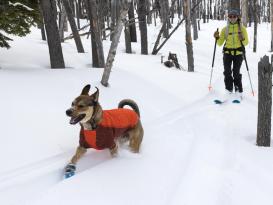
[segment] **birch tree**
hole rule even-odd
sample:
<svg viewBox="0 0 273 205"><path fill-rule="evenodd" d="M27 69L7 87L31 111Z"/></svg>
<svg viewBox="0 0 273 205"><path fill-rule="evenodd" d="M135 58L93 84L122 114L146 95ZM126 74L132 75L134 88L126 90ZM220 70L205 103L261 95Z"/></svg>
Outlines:
<svg viewBox="0 0 273 205"><path fill-rule="evenodd" d="M123 27L123 25L126 21L126 15L128 11L129 5L130 4L126 1L128 0L121 0L121 6L120 15L115 28L113 36L112 41L107 58L103 74L101 81L101 84L107 87L109 83L108 83L110 75L110 74L113 64L115 58L116 52L121 34Z"/></svg>

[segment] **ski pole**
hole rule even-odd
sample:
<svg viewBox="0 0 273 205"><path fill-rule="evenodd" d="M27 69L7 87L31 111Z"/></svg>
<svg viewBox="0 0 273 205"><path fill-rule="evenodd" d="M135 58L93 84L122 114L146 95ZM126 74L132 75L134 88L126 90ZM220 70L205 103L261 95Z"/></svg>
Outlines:
<svg viewBox="0 0 273 205"><path fill-rule="evenodd" d="M245 63L248 75L251 87L252 93L253 97L254 96L254 92L251 79L250 75L247 61L245 52L245 48L242 42L241 40L241 42L243 49L243 56Z"/></svg>
<svg viewBox="0 0 273 205"><path fill-rule="evenodd" d="M209 86L208 85L209 90L209 92L212 88L211 84L213 71L214 64L215 56L216 49L217 39L215 39L214 49L213 56L212 64L210 77ZM217 31L218 33L218 29L217 27Z"/></svg>
<svg viewBox="0 0 273 205"><path fill-rule="evenodd" d="M248 77L249 79L252 92L253 97L254 96L254 92L251 79L250 75L247 61L246 57L245 46L243 44L242 40L240 40L242 48L243 48L243 56L245 63L248 75ZM238 20L238 24L239 32L241 32L241 30L240 17Z"/></svg>

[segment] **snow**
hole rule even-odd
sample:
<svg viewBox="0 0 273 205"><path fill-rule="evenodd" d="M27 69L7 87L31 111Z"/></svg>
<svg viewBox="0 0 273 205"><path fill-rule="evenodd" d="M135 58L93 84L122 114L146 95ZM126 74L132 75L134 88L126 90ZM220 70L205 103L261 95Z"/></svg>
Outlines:
<svg viewBox="0 0 273 205"><path fill-rule="evenodd" d="M21 3L17 2L15 3L9 2L9 5L16 6L14 7L19 6L23 7L29 11L33 11L33 9Z"/></svg>
<svg viewBox="0 0 273 205"><path fill-rule="evenodd" d="M125 54L124 38L121 39L108 87L103 87L100 82L104 69L92 68L90 39L82 38L86 53L77 54L73 39L62 44L67 69L49 69L50 65L47 44L41 40L40 32L33 27L31 34L23 38L15 38L9 50L2 49L0 59L0 95L1 101L0 160L2 164L0 174L0 204L11 205L86 204L109 205L146 205L150 204L165 205L242 205L273 204L273 151L271 147L267 148L256 146L257 114L257 65L260 58L265 55L269 55L270 37L270 24L261 24L258 28L258 52L253 54L253 28L248 28L250 45L246 47L248 64L256 96L251 96L251 90L244 63L242 67L244 92L244 99L240 105L229 103L220 106L213 103L214 98L224 93L222 55L222 49L217 47L212 83L213 90L209 92L208 87L214 43L213 34L217 27L221 28L226 22L212 21L208 24L201 24L198 41L193 41L195 66L195 72L191 73L165 67L160 63L161 55L167 56L169 51L177 53L179 62L187 69L184 25L179 28L158 55L140 55L140 43L131 44L135 54ZM65 112L84 85L91 83L93 93L96 85L100 90L100 102L104 109L116 108L119 101L125 98L132 98L138 103L145 132L140 154L133 154L124 146L120 148L118 157L112 158L107 150L100 151L90 150L78 163L76 176L63 180L63 169L73 155L78 143L79 125L71 126ZM149 51L151 51L161 25L149 27ZM108 53L110 42L104 41L104 54Z"/></svg>

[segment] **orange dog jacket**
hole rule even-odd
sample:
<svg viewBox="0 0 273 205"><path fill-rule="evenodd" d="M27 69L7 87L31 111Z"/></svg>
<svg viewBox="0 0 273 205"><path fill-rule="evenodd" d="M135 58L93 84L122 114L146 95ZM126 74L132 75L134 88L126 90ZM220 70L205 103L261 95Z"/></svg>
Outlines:
<svg viewBox="0 0 273 205"><path fill-rule="evenodd" d="M99 150L109 148L113 148L115 145L115 138L119 137L125 132L134 127L138 123L139 118L135 111L130 109L120 108L118 109L108 110L104 110L102 116L102 120L97 126L95 130L84 130L82 126L80 133L80 146L87 148L93 148Z"/></svg>

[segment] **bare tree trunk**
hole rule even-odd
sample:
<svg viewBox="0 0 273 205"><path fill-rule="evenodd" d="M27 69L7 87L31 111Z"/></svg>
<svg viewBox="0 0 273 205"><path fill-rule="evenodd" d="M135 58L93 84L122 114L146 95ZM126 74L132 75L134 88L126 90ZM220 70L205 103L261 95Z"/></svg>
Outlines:
<svg viewBox="0 0 273 205"><path fill-rule="evenodd" d="M183 8L184 12L185 23L186 31L186 45L187 51L188 67L188 71L190 72L194 72L194 66L193 49L192 43L191 30L190 13L191 13L190 4L190 0L184 0Z"/></svg>
<svg viewBox="0 0 273 205"><path fill-rule="evenodd" d="M230 0L229 3L229 8L234 9L234 8L239 9L240 9L240 0Z"/></svg>
<svg viewBox="0 0 273 205"><path fill-rule="evenodd" d="M126 53L132 53L131 40L130 35L130 31L128 25L125 24L124 27L125 42L126 48Z"/></svg>
<svg viewBox="0 0 273 205"><path fill-rule="evenodd" d="M40 0L39 1L39 13L41 14L42 18L39 24L38 23L38 28L42 30L41 31L42 40L46 40L46 36L45 29L43 14L41 6Z"/></svg>
<svg viewBox="0 0 273 205"><path fill-rule="evenodd" d="M205 1L202 1L202 13L203 23L206 23L206 6L205 2L207 1L203 0Z"/></svg>
<svg viewBox="0 0 273 205"><path fill-rule="evenodd" d="M208 4L209 8L208 11L209 9L209 19L212 19L212 0L209 0L209 6Z"/></svg>
<svg viewBox="0 0 273 205"><path fill-rule="evenodd" d="M79 1L77 0L75 1L76 7L76 14L77 24L77 28L80 29L80 14Z"/></svg>
<svg viewBox="0 0 273 205"><path fill-rule="evenodd" d="M166 39L165 38L163 42L162 42L160 46L158 46L159 44L160 39L163 32L164 26L164 24L161 28L156 41L152 52L153 55L156 55L159 51L165 44L168 40L179 27L183 22L186 19L185 14L183 18L183 19L179 21L177 25L174 28ZM203 0L199 0L198 3L191 8L191 12L193 12L200 4Z"/></svg>
<svg viewBox="0 0 273 205"><path fill-rule="evenodd" d="M168 4L168 0L160 0L160 9L161 7L160 12L163 26L164 24L165 26L163 34L163 38L164 37L166 38L169 34L169 27L167 22L169 21L168 8L169 8Z"/></svg>
<svg viewBox="0 0 273 205"><path fill-rule="evenodd" d="M139 24L140 33L141 37L141 54L147 55L148 53L148 45L147 32L146 15L146 0L139 0L138 5Z"/></svg>
<svg viewBox="0 0 273 205"><path fill-rule="evenodd" d="M121 34L123 26L123 23L126 22L126 15L128 11L129 6L126 0L122 0L124 1L121 6L120 15L119 19L118 20L117 25L115 28L111 45L109 51L103 74L101 81L101 84L107 87L109 83L108 83L114 59L115 59L116 52Z"/></svg>
<svg viewBox="0 0 273 205"><path fill-rule="evenodd" d="M271 51L273 51L273 0L271 0Z"/></svg>
<svg viewBox="0 0 273 205"><path fill-rule="evenodd" d="M129 25L130 32L130 36L131 42L137 42L137 38L136 27L135 22L134 7L133 0L132 0L130 4L129 10L128 13L129 21L130 27Z"/></svg>
<svg viewBox="0 0 273 205"><path fill-rule="evenodd" d="M71 8L68 0L63 0L63 4L69 21L73 35L77 49L78 52L80 53L84 53L84 49L82 44L81 39L79 35L79 32L78 32L75 20L72 14L72 10Z"/></svg>
<svg viewBox="0 0 273 205"><path fill-rule="evenodd" d="M177 0L177 5L178 9L177 7L178 16L179 20L181 18L182 12L181 0Z"/></svg>
<svg viewBox="0 0 273 205"><path fill-rule="evenodd" d="M111 0L111 22L110 27L112 32L114 29L116 24L116 13L117 1L115 0ZM112 40L114 33L113 31L111 34L110 36L110 40Z"/></svg>
<svg viewBox="0 0 273 205"><path fill-rule="evenodd" d="M271 18L270 20L271 16L270 18L271 8L273 7L270 7L271 5L272 0L268 0L267 11L268 24L269 23L271 22Z"/></svg>
<svg viewBox="0 0 273 205"><path fill-rule="evenodd" d="M194 35L193 36L194 40L197 40L198 38L198 34L197 21L197 17L196 19L197 13L197 9L195 9L195 11L194 9L192 13L193 17L192 15L193 25L193 31ZM192 0L194 6L195 4L196 6L197 0Z"/></svg>
<svg viewBox="0 0 273 205"><path fill-rule="evenodd" d="M56 21L57 16L55 12L55 1L53 0L41 0L41 6L43 13L44 20L46 29L47 39L49 50L51 66L51 68L65 68L65 65L62 50L60 38Z"/></svg>
<svg viewBox="0 0 273 205"><path fill-rule="evenodd" d="M101 37L100 32L98 17L98 13L96 0L87 0L89 4L90 20L91 37L92 47L92 53L93 67L99 67L101 68L105 66L104 55L102 41Z"/></svg>
<svg viewBox="0 0 273 205"><path fill-rule="evenodd" d="M253 12L254 18L254 40L253 44L254 42L253 48L253 52L256 52L257 50L257 33L258 21L257 8L258 4L257 6L257 0L254 0L254 14Z"/></svg>
<svg viewBox="0 0 273 205"><path fill-rule="evenodd" d="M57 3L57 4L59 8L59 33L61 42L64 42L64 24L66 20L66 13L62 3L60 0L58 0Z"/></svg>
<svg viewBox="0 0 273 205"><path fill-rule="evenodd" d="M264 56L258 64L258 116L257 137L256 142L258 146L270 146L271 136L271 123L272 101L272 65L270 65L268 56ZM273 60L273 56L272 55L271 60L272 61Z"/></svg>
<svg viewBox="0 0 273 205"><path fill-rule="evenodd" d="M99 25L101 33L101 38L104 40L106 40L105 22L105 18L108 14L109 8L107 2L107 0L102 0L98 2L98 7L100 12L98 12L99 18L98 16L99 20Z"/></svg>
<svg viewBox="0 0 273 205"><path fill-rule="evenodd" d="M152 24L152 13L150 7L151 9L151 2L148 0L146 5L147 15L147 23L148 25Z"/></svg>
<svg viewBox="0 0 273 205"><path fill-rule="evenodd" d="M245 27L247 27L248 20L247 16L248 18L248 0L242 0L242 4L241 2L242 6L242 22Z"/></svg>

